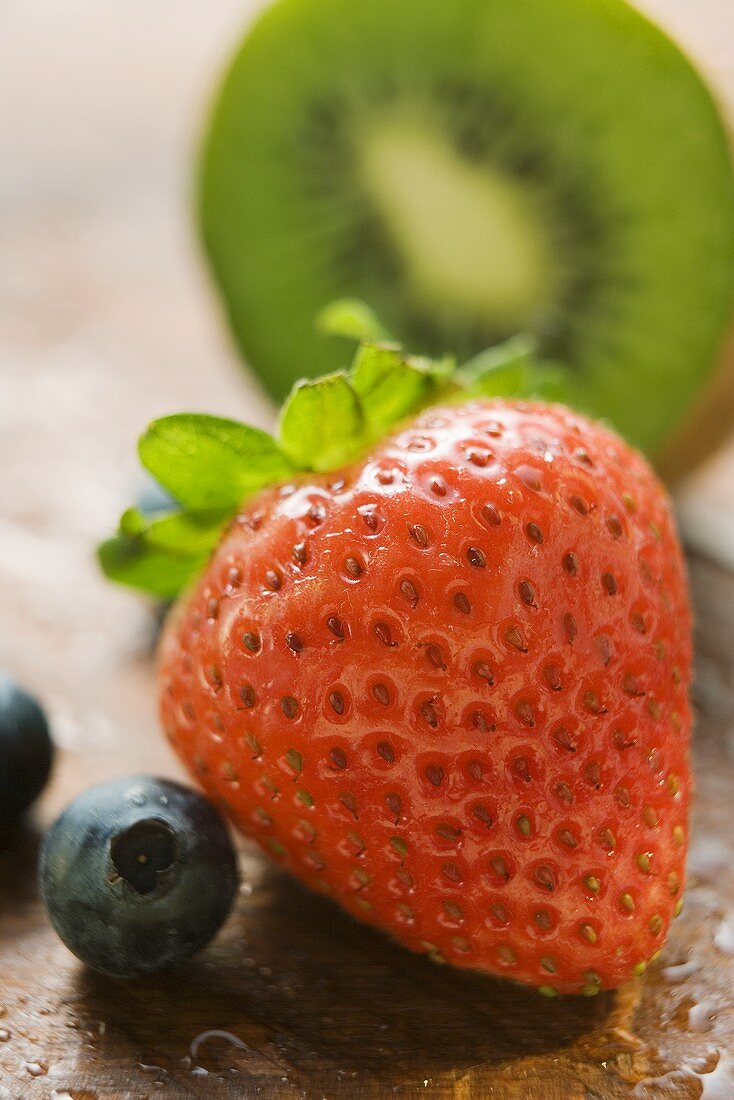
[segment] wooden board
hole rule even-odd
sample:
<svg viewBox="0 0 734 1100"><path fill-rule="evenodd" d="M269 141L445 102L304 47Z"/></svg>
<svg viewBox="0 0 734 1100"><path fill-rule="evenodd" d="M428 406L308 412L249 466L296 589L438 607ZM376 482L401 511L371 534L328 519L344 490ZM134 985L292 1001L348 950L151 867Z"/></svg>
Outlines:
<svg viewBox="0 0 734 1100"><path fill-rule="evenodd" d="M196 961L173 975L128 986L86 974L51 933L34 889L38 836L68 799L93 782L139 770L177 774L154 719L150 615L135 599L106 585L96 573L91 551L137 486L132 441L149 418L177 407L229 413L267 424L271 409L234 365L197 263L187 213L192 120L200 116L205 86L250 5L239 0L157 0L142 4L88 0L7 0L2 4L0 101L14 105L0 120L4 157L0 198L0 612L0 662L46 702L61 751L56 777L31 826L0 854L0 1100L141 1100L149 1098L458 1096L521 1100L572 1100L632 1097L734 1099L734 765L731 729L734 712L734 575L702 556L691 560L698 615L698 794L687 904L662 957L647 976L615 995L548 1002L509 985L443 969L411 956L295 886L248 850L243 853L246 887L220 939ZM666 12L732 85L723 29L730 0L649 0L648 8ZM724 458L695 482L696 526L731 503L732 461ZM229 1032L233 1039L201 1036L213 1030Z"/></svg>

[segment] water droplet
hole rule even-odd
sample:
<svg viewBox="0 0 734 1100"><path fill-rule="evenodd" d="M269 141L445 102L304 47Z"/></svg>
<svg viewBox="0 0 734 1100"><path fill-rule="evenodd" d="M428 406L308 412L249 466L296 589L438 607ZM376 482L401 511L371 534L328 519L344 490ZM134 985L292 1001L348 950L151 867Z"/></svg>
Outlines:
<svg viewBox="0 0 734 1100"><path fill-rule="evenodd" d="M718 1061L714 1069L708 1073L698 1075L703 1085L699 1100L730 1100L734 1093L734 1059L727 1053L720 1053Z"/></svg>
<svg viewBox="0 0 734 1100"><path fill-rule="evenodd" d="M644 1098L649 1097L651 1089L672 1091L685 1080L697 1079L702 1087L698 1100L730 1100L734 1093L734 1059L727 1052L711 1051L718 1059L712 1067L709 1059L697 1059L689 1064L685 1064L658 1077L645 1078L638 1083L632 1093L634 1097Z"/></svg>
<svg viewBox="0 0 734 1100"><path fill-rule="evenodd" d="M734 955L734 911L727 914L720 923L714 935L714 943L719 950L729 955Z"/></svg>
<svg viewBox="0 0 734 1100"><path fill-rule="evenodd" d="M674 1090L678 1091L677 1086L686 1079L697 1078L698 1074L686 1065L678 1069L672 1070L660 1076L643 1078L635 1087L631 1095L642 1100L648 1100L654 1093L650 1090L663 1090L664 1095Z"/></svg>
<svg viewBox="0 0 734 1100"><path fill-rule="evenodd" d="M706 1032L710 1030L712 1025L712 1019L715 1015L715 1011L712 1004L703 1001L692 1006L688 1014L688 1029L698 1032Z"/></svg>
<svg viewBox="0 0 734 1100"><path fill-rule="evenodd" d="M24 1062L23 1066L28 1074L33 1077L38 1077L45 1076L48 1072L48 1067L45 1063L39 1062Z"/></svg>
<svg viewBox="0 0 734 1100"><path fill-rule="evenodd" d="M214 1038L225 1040L240 1049L249 1050L249 1046L241 1039L237 1036L227 1031L216 1029L211 1029L203 1032L198 1035L192 1040L190 1048L190 1054L193 1061L197 1060L198 1052L201 1045Z"/></svg>
<svg viewBox="0 0 734 1100"><path fill-rule="evenodd" d="M681 982L696 973L700 968L700 963L693 958L685 962L662 969L662 977L667 981L673 983Z"/></svg>

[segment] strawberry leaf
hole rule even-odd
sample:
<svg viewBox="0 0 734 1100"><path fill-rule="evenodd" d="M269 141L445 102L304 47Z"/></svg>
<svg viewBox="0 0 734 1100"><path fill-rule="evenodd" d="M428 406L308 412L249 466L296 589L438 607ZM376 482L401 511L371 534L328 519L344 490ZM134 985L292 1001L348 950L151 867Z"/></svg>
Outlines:
<svg viewBox="0 0 734 1100"><path fill-rule="evenodd" d="M142 463L171 496L170 506L150 516L131 508L122 515L117 535L100 546L98 553L102 569L112 579L163 598L175 597L202 569L226 525L251 494L302 471L328 472L352 461L394 425L435 401L490 396L562 398L570 386L569 372L554 364L537 362L535 340L523 335L482 353L459 369L451 356L438 360L408 355L397 345L385 341L385 330L364 303L350 300L335 303L322 314L320 324L329 331L353 338L370 336L358 349L350 370L295 384L282 410L277 441L263 431L231 420L206 415L180 414L154 421L138 443Z"/></svg>
<svg viewBox="0 0 734 1100"><path fill-rule="evenodd" d="M537 351L537 343L532 336L521 335L512 338L499 345L485 350L463 365L457 373L457 379L468 391L473 396L527 396L526 390L535 367L535 358Z"/></svg>
<svg viewBox="0 0 734 1100"><path fill-rule="evenodd" d="M177 511L153 517L149 519L135 509L130 509L121 517L119 535L141 539L149 546L187 556L198 556L209 553L218 541L223 527L231 517L228 511L187 512Z"/></svg>
<svg viewBox="0 0 734 1100"><path fill-rule="evenodd" d="M549 361L542 361L537 364L530 384L532 388L532 396L537 399L550 402L570 403L570 385L569 372L560 364L556 364ZM581 402L577 398L573 405L577 408Z"/></svg>
<svg viewBox="0 0 734 1100"><path fill-rule="evenodd" d="M365 413L372 427L378 434L429 402L443 378L443 372L440 366L427 359L406 356L394 346L379 344L363 344L357 353L350 375L350 381L361 399Z"/></svg>
<svg viewBox="0 0 734 1100"><path fill-rule="evenodd" d="M568 402L571 382L568 371L560 364L538 359L537 341L531 336L519 335L481 353L458 370L455 376L456 383L463 388L459 394L464 397L509 397Z"/></svg>
<svg viewBox="0 0 734 1100"><path fill-rule="evenodd" d="M224 526L230 517L228 511L190 512L169 512L148 518L137 509L128 509L121 518L117 536L103 543L98 550L99 561L105 574L113 580L165 599L172 598L199 572L219 540Z"/></svg>
<svg viewBox="0 0 734 1100"><path fill-rule="evenodd" d="M149 523L144 514L139 508L129 508L121 516L118 529L118 535L132 539L143 534Z"/></svg>
<svg viewBox="0 0 734 1100"><path fill-rule="evenodd" d="M368 341L377 343L390 342L392 338L370 306L361 299L344 299L334 301L325 307L318 315L316 319L317 328L326 335L334 335L357 341Z"/></svg>
<svg viewBox="0 0 734 1100"><path fill-rule="evenodd" d="M304 470L327 471L347 462L361 449L365 427L365 415L361 400L345 373L336 373L316 380L297 383L285 403L280 420L279 439L281 448L296 467Z"/></svg>
<svg viewBox="0 0 734 1100"><path fill-rule="evenodd" d="M236 509L248 495L269 484L288 477L292 467L271 436L261 430L230 420L202 414L178 414L153 421L139 442L139 454L143 464L162 486L189 510Z"/></svg>
<svg viewBox="0 0 734 1100"><path fill-rule="evenodd" d="M180 556L171 551L149 546L127 536L117 536L102 543L98 548L98 559L105 575L116 582L139 590L161 599L172 599L200 572L206 561L206 555L199 557Z"/></svg>

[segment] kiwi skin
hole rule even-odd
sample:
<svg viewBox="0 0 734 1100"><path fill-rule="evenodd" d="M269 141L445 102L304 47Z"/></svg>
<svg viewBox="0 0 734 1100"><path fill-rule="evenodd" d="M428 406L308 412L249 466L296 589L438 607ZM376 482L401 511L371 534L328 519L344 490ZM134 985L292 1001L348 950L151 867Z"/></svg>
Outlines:
<svg viewBox="0 0 734 1100"><path fill-rule="evenodd" d="M644 320L637 316L646 350L624 379L596 375L592 394L582 378L580 386L570 385L566 400L594 416L608 416L621 432L646 451L668 477L680 476L717 443L733 420L731 389L734 356L720 354L718 368L713 371L714 351L733 300L720 269L724 246L714 258L720 284L710 279L712 321L700 323L708 328L704 354L692 334L689 339L675 318L679 311L685 315L685 297L679 284L670 311L670 327L682 347L693 348L687 375L679 354L677 365L681 373L669 372L664 354L657 360L655 340L649 334L661 328L661 303L659 293L654 302L656 317L644 332ZM270 335L257 332L257 309L237 297L237 258L222 252L230 230L237 231L237 201L216 226L211 208L213 195L223 208L234 197L222 188L222 172L229 168L237 172L236 155L232 147L233 133L246 116L232 113L232 98L242 77L242 65L252 68L253 54L258 63L273 62L273 40L278 35L286 35L283 63L288 64L288 34L292 35L292 23L318 11L319 4L310 0L279 0L260 19L229 74L207 135L200 180L200 212L202 229L215 273L224 289L227 308L239 345L273 391L282 393L294 376L338 367L342 350L323 340L318 351L314 337L304 334L300 363L293 352L280 354L278 363L268 358ZM714 151L715 109L703 85L689 65L687 73L679 76L688 86L688 100L683 103L682 128L696 139L695 122L700 120L704 136L699 146L703 179L718 175L721 199L726 185L723 146ZM658 67L682 70L687 63L661 32L620 0L594 0L613 32L637 37L636 50L648 52ZM696 190L697 178L692 174L690 212L679 187L675 197L683 225L687 216L705 223L709 211ZM588 0L555 0L563 10L566 30L572 18L583 19L590 10ZM728 215L721 200L709 220L709 229L715 217L719 217L721 240L730 241L733 205ZM230 142L231 165L222 164L221 142ZM288 327L288 300L276 302L282 312L282 325ZM325 12L325 28L338 5L326 3L320 9ZM251 70L243 87L262 92L262 82L253 84ZM527 10L544 8L544 0L530 0ZM502 0L486 0L487 8L503 8ZM245 287L253 284L253 265L249 265ZM426 20L432 20L432 2L426 0ZM694 269L701 257L701 246L692 256ZM691 331L701 313L699 295L698 314L692 314ZM344 0L342 15L348 15L351 0ZM713 150L719 158L715 170L710 159ZM220 157L220 165L212 167L212 154ZM261 223L273 224L272 211ZM548 0L544 20L555 1ZM662 101L657 108L664 116L666 104ZM708 273L701 270L700 281L705 283ZM243 179L236 180L242 191ZM238 247L247 242L243 235ZM436 349L415 347L417 351Z"/></svg>

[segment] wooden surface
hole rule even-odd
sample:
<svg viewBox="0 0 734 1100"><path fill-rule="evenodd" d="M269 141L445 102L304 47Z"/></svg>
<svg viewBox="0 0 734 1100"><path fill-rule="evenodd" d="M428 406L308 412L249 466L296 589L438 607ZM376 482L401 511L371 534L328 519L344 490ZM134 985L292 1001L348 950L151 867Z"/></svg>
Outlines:
<svg viewBox="0 0 734 1100"><path fill-rule="evenodd" d="M138 770L178 774L155 726L150 653L153 621L142 604L98 578L91 549L138 486L132 442L148 418L178 408L206 409L267 423L271 409L235 366L196 256L187 213L190 154L207 82L252 4L231 0L2 0L0 18L0 146L0 624L0 663L39 694L48 707L61 752L55 779L30 827L0 854L0 1100L141 1100L145 1097L387 1097L419 1094L523 1100L680 1096L734 1100L734 478L731 448L695 477L680 496L688 540L708 553L690 558L698 616L698 794L686 907L659 962L646 977L613 996L546 1002L531 993L417 960L268 869L250 850L244 852L245 888L221 937L197 961L166 978L122 986L85 973L49 930L33 886L38 835L70 797L93 782ZM734 88L734 27L729 0L648 0L647 6L682 34L730 93ZM197 1038L212 1030L227 1031L237 1041L220 1037Z"/></svg>

